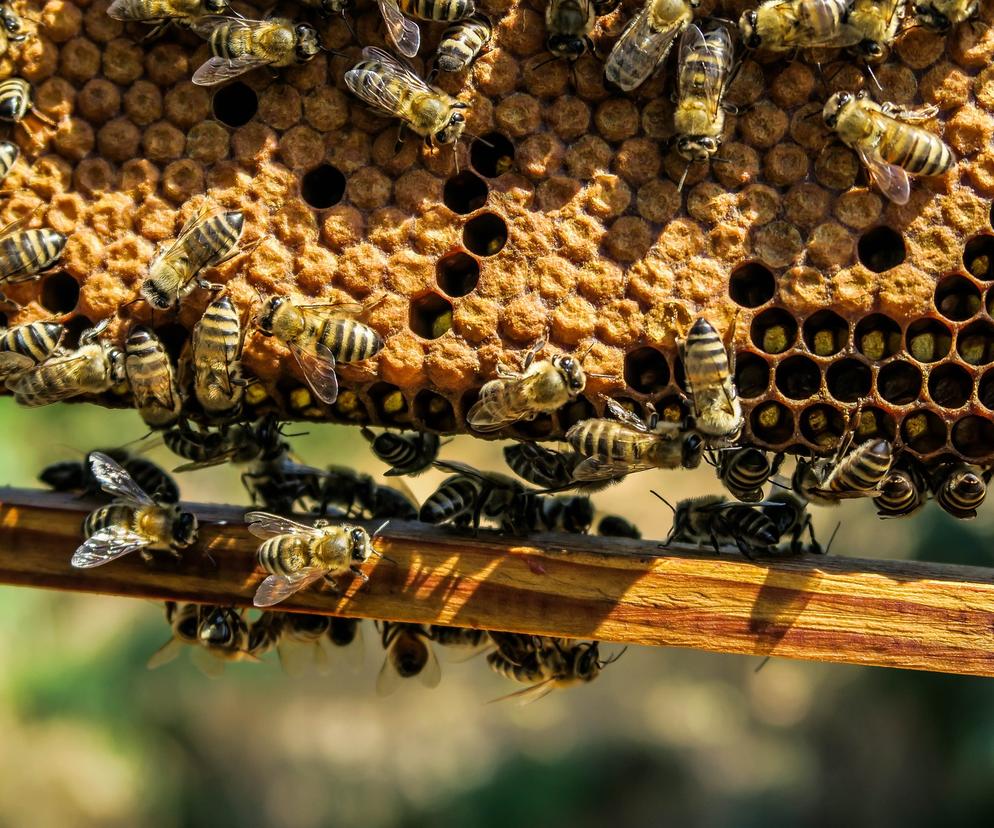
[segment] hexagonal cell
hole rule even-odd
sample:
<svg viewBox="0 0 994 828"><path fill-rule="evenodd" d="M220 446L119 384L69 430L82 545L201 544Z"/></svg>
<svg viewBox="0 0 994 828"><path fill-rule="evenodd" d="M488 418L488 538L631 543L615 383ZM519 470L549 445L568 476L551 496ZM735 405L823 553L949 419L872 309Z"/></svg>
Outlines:
<svg viewBox="0 0 994 828"><path fill-rule="evenodd" d="M954 448L967 458L978 459L989 457L994 451L994 423L988 418L972 415L958 420L953 426L951 436L952 444Z"/></svg>
<svg viewBox="0 0 994 828"><path fill-rule="evenodd" d="M598 416L596 410L586 397L581 396L571 402L562 408L557 413L557 417L559 422L560 430L564 433L573 425L584 420Z"/></svg>
<svg viewBox="0 0 994 828"><path fill-rule="evenodd" d="M899 232L887 226L881 226L872 229L863 234L860 238L857 245L857 251L859 259L868 269L878 273L882 273L903 263L906 257L906 250L903 238Z"/></svg>
<svg viewBox="0 0 994 828"><path fill-rule="evenodd" d="M481 269L479 261L469 254L463 251L456 251L442 257L436 264L436 280L439 287L443 292L452 297L459 297L467 295L475 289L479 280Z"/></svg>
<svg viewBox="0 0 994 828"><path fill-rule="evenodd" d="M969 373L960 365L953 363L945 363L932 369L929 376L928 385L929 393L933 401L943 408L956 409L962 407L969 399L973 384Z"/></svg>
<svg viewBox="0 0 994 828"><path fill-rule="evenodd" d="M331 164L323 164L303 174L301 181L301 196L308 205L315 209L327 209L339 203L344 196L346 185L346 179L343 173Z"/></svg>
<svg viewBox="0 0 994 828"><path fill-rule="evenodd" d="M981 308L981 299L980 292L976 285L968 279L958 274L952 274L942 279L935 288L935 307L940 314L951 321L964 321L974 315Z"/></svg>
<svg viewBox="0 0 994 828"><path fill-rule="evenodd" d="M414 400L413 407L414 416L422 422L427 429L440 432L450 432L456 429L456 421L454 409L448 399L428 389L424 389L418 393Z"/></svg>
<svg viewBox="0 0 994 828"><path fill-rule="evenodd" d="M409 324L412 332L426 339L435 339L441 336L451 329L453 308L451 302L446 298L436 293L428 293L411 300L409 315Z"/></svg>
<svg viewBox="0 0 994 828"><path fill-rule="evenodd" d="M981 378L978 384L977 393L979 402L989 409L994 410L994 369L987 371Z"/></svg>
<svg viewBox="0 0 994 828"><path fill-rule="evenodd" d="M190 336L190 331L179 323L169 322L153 330L173 362L177 363Z"/></svg>
<svg viewBox="0 0 994 828"><path fill-rule="evenodd" d="M751 339L755 346L766 353L779 354L789 349L796 341L798 330L798 326L794 317L784 309L773 307L762 312L753 319L750 330Z"/></svg>
<svg viewBox="0 0 994 828"><path fill-rule="evenodd" d="M914 322L908 327L905 338L907 350L912 357L920 362L934 362L949 354L952 342L952 334L949 328L940 321L930 318L923 318Z"/></svg>
<svg viewBox="0 0 994 828"><path fill-rule="evenodd" d="M855 345L857 350L870 360L879 361L887 358L898 352L902 345L901 327L892 319L882 314L876 313L860 319L855 328Z"/></svg>
<svg viewBox="0 0 994 828"><path fill-rule="evenodd" d="M92 321L87 317L83 315L77 315L64 324L65 332L61 343L63 347L70 349L78 347L81 334L93 326Z"/></svg>
<svg viewBox="0 0 994 828"><path fill-rule="evenodd" d="M378 382L368 389L368 395L377 418L384 423L401 424L410 422L410 414L407 402L401 391L397 386L383 382Z"/></svg>
<svg viewBox="0 0 994 828"><path fill-rule="evenodd" d="M956 349L962 359L970 365L987 365L994 361L994 324L986 320L977 320L960 330L957 336Z"/></svg>
<svg viewBox="0 0 994 828"><path fill-rule="evenodd" d="M513 143L506 136L499 132L490 132L475 139L470 146L470 162L474 169L482 176L490 178L496 177L512 169L513 165L515 152Z"/></svg>
<svg viewBox="0 0 994 828"><path fill-rule="evenodd" d="M332 407L333 414L338 418L346 422L368 424L371 418L362 400L356 392L349 389L342 389ZM318 404L315 399L314 404Z"/></svg>
<svg viewBox="0 0 994 828"><path fill-rule="evenodd" d="M777 366L775 376L776 387L787 397L796 400L801 400L809 398L819 390L821 383L821 375L817 364L807 356L796 355L786 359Z"/></svg>
<svg viewBox="0 0 994 828"><path fill-rule="evenodd" d="M905 405L916 401L920 396L923 382L922 371L912 363L902 360L896 360L881 368L877 378L877 391L884 400L895 405Z"/></svg>
<svg viewBox="0 0 994 828"><path fill-rule="evenodd" d="M632 351L626 355L624 365L624 375L627 385L637 392L648 394L653 394L661 391L670 383L670 369L665 357L660 351L655 348L646 346Z"/></svg>
<svg viewBox="0 0 994 828"><path fill-rule="evenodd" d="M450 178L445 183L443 189L443 203L454 212L461 215L469 214L482 207L486 202L489 193L489 189L485 181L473 172L466 170Z"/></svg>
<svg viewBox="0 0 994 828"><path fill-rule="evenodd" d="M773 272L766 266L758 262L746 262L738 266L731 272L729 280L729 296L738 305L749 308L759 307L772 299L776 288L776 282Z"/></svg>
<svg viewBox="0 0 994 828"><path fill-rule="evenodd" d="M840 316L831 310L823 310L817 312L805 320L802 327L802 333L804 341L809 351L815 355L824 357L831 356L842 350L848 345L849 331L847 322Z"/></svg>
<svg viewBox="0 0 994 828"><path fill-rule="evenodd" d="M759 355L749 352L739 353L736 359L736 387L740 396L747 399L760 396L768 389L771 371L769 363Z"/></svg>
<svg viewBox="0 0 994 828"><path fill-rule="evenodd" d="M464 246L470 251L480 256L494 256L506 245L508 238L508 229L505 220L495 213L482 213L468 220L465 225L463 232L463 238Z"/></svg>
<svg viewBox="0 0 994 828"><path fill-rule="evenodd" d="M905 417L901 425L901 436L904 443L910 448L922 454L928 454L940 449L945 445L947 437L947 431L945 423L933 412L926 410L917 410Z"/></svg>
<svg viewBox="0 0 994 828"><path fill-rule="evenodd" d="M255 91L241 81L236 81L217 90L214 94L212 100L212 110L215 118L222 123L234 129L245 125L254 117L258 109L258 97Z"/></svg>
<svg viewBox="0 0 994 828"><path fill-rule="evenodd" d="M548 414L541 414L534 419L529 421L520 421L512 425L511 429L514 434L526 440L539 440L546 439L553 433L555 425L552 416Z"/></svg>
<svg viewBox="0 0 994 828"><path fill-rule="evenodd" d="M794 430L793 415L789 409L779 403L773 401L769 401L755 407L750 414L750 424L752 432L756 438L772 445L780 445L792 438Z"/></svg>
<svg viewBox="0 0 994 828"><path fill-rule="evenodd" d="M690 406L685 398L677 396L667 396L655 403L654 407L660 421L672 423L685 423L690 414Z"/></svg>
<svg viewBox="0 0 994 828"><path fill-rule="evenodd" d="M994 280L994 235L982 234L968 240L964 248L963 261L965 270L976 278L985 281Z"/></svg>
<svg viewBox="0 0 994 828"><path fill-rule="evenodd" d="M869 394L872 382L871 372L869 367L860 360L852 358L846 358L831 363L826 372L826 381L828 390L831 396L839 401L848 403L855 402Z"/></svg>
<svg viewBox="0 0 994 828"><path fill-rule="evenodd" d="M883 437L888 440L894 440L896 433L896 423L893 416L879 408L873 407L867 407L860 410L860 416L855 426L855 438L860 441L877 437Z"/></svg>
<svg viewBox="0 0 994 828"><path fill-rule="evenodd" d="M76 279L64 272L59 272L46 277L41 285L40 302L45 309L56 314L62 314L70 312L76 307L80 292L80 286Z"/></svg>
<svg viewBox="0 0 994 828"><path fill-rule="evenodd" d="M846 429L846 421L842 414L834 407L823 404L816 404L805 409L800 416L800 430L802 435L812 443L821 448L831 448L836 445Z"/></svg>

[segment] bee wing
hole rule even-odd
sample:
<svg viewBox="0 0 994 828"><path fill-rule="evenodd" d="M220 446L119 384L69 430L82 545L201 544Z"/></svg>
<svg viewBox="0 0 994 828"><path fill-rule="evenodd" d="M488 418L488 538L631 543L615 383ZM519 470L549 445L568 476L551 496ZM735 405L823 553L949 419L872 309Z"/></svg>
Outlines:
<svg viewBox="0 0 994 828"><path fill-rule="evenodd" d="M404 16L398 6L396 0L378 0L378 5L382 15L389 39L400 53L408 57L413 57L417 55L420 45L420 33L418 25Z"/></svg>
<svg viewBox="0 0 994 828"><path fill-rule="evenodd" d="M658 30L652 26L648 3L632 20L627 26L605 62L605 77L624 91L631 91L647 80L665 58L675 38L681 28L682 22L676 22L666 28Z"/></svg>
<svg viewBox="0 0 994 828"><path fill-rule="evenodd" d="M314 528L275 514L259 511L252 511L245 514L245 519L248 524L248 531L259 539L267 539L275 536L289 534L314 534Z"/></svg>
<svg viewBox="0 0 994 828"><path fill-rule="evenodd" d="M834 28L823 25L825 20L841 20L849 11L849 4L838 0L809 0L803 3L798 3L794 0L785 0L778 5L780 18L785 25L785 35L782 42L784 46L800 48L825 47L841 48L855 45L864 38L857 28L841 21ZM820 36L812 37L811 32L819 32Z"/></svg>
<svg viewBox="0 0 994 828"><path fill-rule="evenodd" d="M149 545L150 540L130 530L119 527L110 527L99 530L78 547L71 559L71 565L75 568L90 568L102 565Z"/></svg>
<svg viewBox="0 0 994 828"><path fill-rule="evenodd" d="M362 635L362 624L356 628L356 636L350 644L343 646L331 645L332 659L343 663L350 672L357 673L361 670L365 656L365 647Z"/></svg>
<svg viewBox="0 0 994 828"><path fill-rule="evenodd" d="M91 358L88 353L72 352L54 357L8 381L7 386L16 396L22 392L22 384L26 385L26 378L34 376L37 371L50 371L56 366L60 366L60 375L61 381L58 387L47 385L43 401L35 402L32 396L18 397L17 402L22 405L29 406L45 404L70 398L78 393L79 377Z"/></svg>
<svg viewBox="0 0 994 828"><path fill-rule="evenodd" d="M485 432L495 431L519 419L514 412L500 404L505 397L495 393L506 381L502 380L493 380L482 387L480 397L467 413L467 419L471 427L476 431Z"/></svg>
<svg viewBox="0 0 994 828"><path fill-rule="evenodd" d="M210 86L219 84L235 78L255 68L268 65L269 60L252 55L244 54L233 58L211 57L194 72L191 80L194 84L202 86Z"/></svg>
<svg viewBox="0 0 994 828"><path fill-rule="evenodd" d="M185 463L173 468L171 472L178 473L182 473L211 467L225 463L235 454L235 448L226 452L220 453L208 459Z"/></svg>
<svg viewBox="0 0 994 828"><path fill-rule="evenodd" d="M194 650L191 656L191 660L201 673L210 678L214 679L219 678L223 675L225 668L224 660L219 657L206 647L201 646L197 646Z"/></svg>
<svg viewBox="0 0 994 828"><path fill-rule="evenodd" d="M629 411L612 399L608 398L606 402L606 406L607 412L611 414L613 418L626 425L641 432L647 433L649 430L644 421L637 415Z"/></svg>
<svg viewBox="0 0 994 828"><path fill-rule="evenodd" d="M907 173L902 168L887 162L873 150L866 150L861 148L856 151L870 173L871 177L886 197L895 203L902 205L908 203L910 196L910 183Z"/></svg>
<svg viewBox="0 0 994 828"><path fill-rule="evenodd" d="M256 591L253 601L254 606L261 608L273 606L320 579L326 574L326 570L322 568L308 568L289 575L270 575L264 579Z"/></svg>
<svg viewBox="0 0 994 828"><path fill-rule="evenodd" d="M130 12L131 3L126 0L114 0L107 9L107 15L113 19L125 21L135 18Z"/></svg>
<svg viewBox="0 0 994 828"><path fill-rule="evenodd" d="M572 477L573 481L586 482L617 479L632 473L648 470L655 467L647 464L637 464L615 463L594 458L587 458L576 466Z"/></svg>
<svg viewBox="0 0 994 828"><path fill-rule="evenodd" d="M290 343L290 349L311 389L318 398L327 404L334 403L338 395L338 384L335 369L335 359L329 348L317 343L313 352L301 347L295 343Z"/></svg>
<svg viewBox="0 0 994 828"><path fill-rule="evenodd" d="M156 405L166 409L172 410L175 404L173 399L174 393L174 387L171 374L164 372L162 376L154 383L148 383L146 387L132 388L136 408L143 409L152 405Z"/></svg>
<svg viewBox="0 0 994 828"><path fill-rule="evenodd" d="M185 644L177 638L172 637L150 657L147 663L147 669L155 669L173 661L179 656Z"/></svg>
<svg viewBox="0 0 994 828"><path fill-rule="evenodd" d="M393 117L400 103L394 84L382 83L369 86L359 82L360 75L354 74L355 70L350 70L345 73L345 80L353 94L368 104L381 110ZM390 67L395 74L395 79L411 89L421 92L435 93L433 89L408 66L389 53L374 47L365 47L362 54L363 59L379 61Z"/></svg>
<svg viewBox="0 0 994 828"><path fill-rule="evenodd" d="M99 451L94 451L89 454L87 459L93 474L105 492L117 498L142 505L153 505L154 501L136 484L127 471L109 456Z"/></svg>
<svg viewBox="0 0 994 828"><path fill-rule="evenodd" d="M277 651L281 667L286 674L293 678L299 678L316 673L323 675L329 671L329 666L327 655L317 642L311 641L305 641L283 640L278 646Z"/></svg>
<svg viewBox="0 0 994 828"><path fill-rule="evenodd" d="M425 688L432 689L438 686L441 680L441 668L437 657L431 644L426 641L425 644L427 648L428 657L424 667L418 675L418 680Z"/></svg>
<svg viewBox="0 0 994 828"><path fill-rule="evenodd" d="M708 110L714 118L718 113L727 76L725 60L730 60L732 52L732 41L727 29L723 27L714 30L710 35L721 40L721 47L717 52L698 27L690 24L684 31L680 41L679 62L681 68L678 81L681 98L695 90L708 102ZM712 60L687 62L695 52L710 55ZM696 83L703 73L702 83Z"/></svg>
<svg viewBox="0 0 994 828"><path fill-rule="evenodd" d="M554 689L553 679L550 678L532 686L524 688L493 700L489 703L496 703L512 699L517 699L519 704L524 705L538 700L544 697Z"/></svg>
<svg viewBox="0 0 994 828"><path fill-rule="evenodd" d="M9 377L13 377L22 373L35 365L34 360L25 355L13 352L4 352L0 354L0 376Z"/></svg>

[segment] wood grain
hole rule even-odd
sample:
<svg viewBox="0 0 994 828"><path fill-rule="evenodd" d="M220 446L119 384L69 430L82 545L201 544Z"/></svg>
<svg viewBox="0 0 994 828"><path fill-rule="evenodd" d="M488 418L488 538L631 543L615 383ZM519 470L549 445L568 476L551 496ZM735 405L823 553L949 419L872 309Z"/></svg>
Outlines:
<svg viewBox="0 0 994 828"><path fill-rule="evenodd" d="M994 676L994 569L816 556L785 560L747 561L736 554L706 555L683 550L660 550L654 543L571 535L548 535L517 539L484 532L476 539L416 523L391 522L376 544L389 559L370 562L368 583L342 581L343 594L315 590L304 592L282 606L286 609L400 621L434 623L639 644L689 647L713 651L828 661ZM164 554L148 565L136 554L92 570L73 570L68 560L80 540L80 520L94 504L55 493L0 488L0 583L106 594L249 606L262 573L255 564L256 540L245 531L240 508L190 504L201 520L201 540L178 561Z"/></svg>

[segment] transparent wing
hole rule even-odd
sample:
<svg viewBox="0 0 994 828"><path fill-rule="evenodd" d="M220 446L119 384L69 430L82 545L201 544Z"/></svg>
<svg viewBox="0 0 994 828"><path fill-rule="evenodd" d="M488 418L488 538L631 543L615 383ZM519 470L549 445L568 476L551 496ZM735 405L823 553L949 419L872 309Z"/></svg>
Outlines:
<svg viewBox="0 0 994 828"><path fill-rule="evenodd" d="M515 699L522 705L536 701L542 698L552 691L555 687L553 679L549 678L542 682L494 699L491 703L495 703L508 700Z"/></svg>
<svg viewBox="0 0 994 828"><path fill-rule="evenodd" d="M244 516L247 523L249 532L259 539L267 539L279 535L292 534L314 534L314 528L281 516L261 511L250 511Z"/></svg>
<svg viewBox="0 0 994 828"><path fill-rule="evenodd" d="M207 648L200 646L196 646L191 656L191 660L200 672L209 678L216 679L224 675L225 667L225 662Z"/></svg>
<svg viewBox="0 0 994 828"><path fill-rule="evenodd" d="M577 465L573 472L573 480L579 482L590 482L617 479L630 474L648 470L656 467L646 464L629 464L604 461L597 458L588 458Z"/></svg>
<svg viewBox="0 0 994 828"><path fill-rule="evenodd" d="M345 80L353 94L371 106L378 108L391 116L395 116L399 103L397 84L387 83L365 84L361 83L362 73L353 69L345 72ZM407 66L385 51L372 47L365 47L362 54L363 59L379 61L389 67L400 87L419 92L432 92L431 88Z"/></svg>
<svg viewBox="0 0 994 828"><path fill-rule="evenodd" d="M606 410L613 418L626 425L634 429L644 433L648 433L649 429L641 417L626 409L614 400L609 398L606 402Z"/></svg>
<svg viewBox="0 0 994 828"><path fill-rule="evenodd" d="M59 357L54 357L14 378L13 382L8 381L7 387L16 395L18 403L29 407L67 399L78 394L80 385L79 378L92 356L90 352L73 352ZM31 394L29 379L34 377L37 372L54 372L57 366L61 380L58 387L46 382L45 394L38 398ZM28 396L20 396L28 391Z"/></svg>
<svg viewBox="0 0 994 828"><path fill-rule="evenodd" d="M115 527L102 529L95 533L77 548L71 559L71 565L75 568L91 568L105 564L149 545L150 540L124 528Z"/></svg>
<svg viewBox="0 0 994 828"><path fill-rule="evenodd" d="M231 59L216 57L210 58L196 70L192 77L192 82L197 85L204 86L210 86L220 84L239 76L251 70L269 64L268 60L252 55L244 54Z"/></svg>
<svg viewBox="0 0 994 828"><path fill-rule="evenodd" d="M177 638L171 638L150 657L147 663L147 669L156 669L175 660L180 654L185 644Z"/></svg>
<svg viewBox="0 0 994 828"><path fill-rule="evenodd" d="M680 31L683 24L683 18L658 31L651 23L648 3L627 26L605 62L605 77L624 91L632 91L648 79L665 58L676 36Z"/></svg>
<svg viewBox="0 0 994 828"><path fill-rule="evenodd" d="M338 384L335 369L335 358L329 349L322 345L317 344L313 353L293 343L290 343L290 349L296 360L307 382L316 396L328 405L334 403L338 395Z"/></svg>
<svg viewBox="0 0 994 828"><path fill-rule="evenodd" d="M140 409L155 405L171 410L174 406L172 378L168 372L162 372L162 376L154 383L148 383L138 387L131 386L135 402L135 407Z"/></svg>
<svg viewBox="0 0 994 828"><path fill-rule="evenodd" d="M408 57L415 57L419 51L420 43L420 31L418 25L404 16L401 12L395 0L378 0L378 5L382 15L389 39L400 53Z"/></svg>
<svg viewBox="0 0 994 828"><path fill-rule="evenodd" d="M172 471L176 473L181 473L211 467L225 463L235 455L236 449L231 450L217 454L207 459L198 461L192 461L173 468Z"/></svg>
<svg viewBox="0 0 994 828"><path fill-rule="evenodd" d="M904 205L910 200L910 183L908 175L902 168L887 162L872 150L857 149L858 154L870 173L871 177L886 197L897 204Z"/></svg>
<svg viewBox="0 0 994 828"><path fill-rule="evenodd" d="M375 688L377 696L384 697L390 695L398 689L402 681L402 679L391 663L388 655L384 660L377 677Z"/></svg>
<svg viewBox="0 0 994 828"><path fill-rule="evenodd" d="M114 497L141 505L154 505L154 501L138 486L125 469L107 455L98 451L93 451L87 457L93 474L100 483L103 490Z"/></svg>
<svg viewBox="0 0 994 828"><path fill-rule="evenodd" d="M329 641L331 645L329 652L332 656L332 660L342 662L350 672L356 673L360 671L363 665L365 657L365 646L362 634L362 625L358 624L355 637L348 645L338 646Z"/></svg>
<svg viewBox="0 0 994 828"><path fill-rule="evenodd" d="M426 641L425 644L427 648L428 656L425 666L418 675L418 680L425 688L432 689L438 686L441 680L441 667L433 648L431 644Z"/></svg>
<svg viewBox="0 0 994 828"><path fill-rule="evenodd" d="M307 568L291 575L269 575L259 586L254 597L253 602L256 607L269 607L281 602L295 593L307 587L323 577L326 571L321 568Z"/></svg>
<svg viewBox="0 0 994 828"><path fill-rule="evenodd" d="M798 3L794 0L788 0L779 4L786 33L783 40L783 46L800 48L823 47L841 48L855 45L862 40L862 34L854 27L841 22L850 9L847 0L809 0L803 3ZM840 21L836 25L826 26L824 21Z"/></svg>
<svg viewBox="0 0 994 828"><path fill-rule="evenodd" d="M11 377L14 375L18 375L32 368L35 364L33 359L25 355L12 352L4 352L0 354L0 377Z"/></svg>
<svg viewBox="0 0 994 828"><path fill-rule="evenodd" d="M685 29L680 41L680 68L679 85L681 97L692 90L705 99L711 116L715 117L719 110L732 56L732 41L727 29L723 27L711 31L706 39L697 26L691 25ZM693 60L694 54L699 54L705 59L697 61Z"/></svg>
<svg viewBox="0 0 994 828"><path fill-rule="evenodd" d="M494 394L481 394L481 396L468 412L467 419L471 427L476 431L485 432L495 431L520 419L502 405L502 398Z"/></svg>
<svg viewBox="0 0 994 828"><path fill-rule="evenodd" d="M281 666L288 676L298 678L317 673L323 675L329 672L330 666L327 655L317 641L303 641L283 640L278 646L278 654Z"/></svg>

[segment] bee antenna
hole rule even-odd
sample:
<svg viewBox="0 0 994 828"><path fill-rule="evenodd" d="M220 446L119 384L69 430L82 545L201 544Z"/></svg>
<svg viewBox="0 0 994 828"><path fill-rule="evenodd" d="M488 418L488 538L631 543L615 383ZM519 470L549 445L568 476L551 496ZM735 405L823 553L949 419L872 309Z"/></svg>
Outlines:
<svg viewBox="0 0 994 828"><path fill-rule="evenodd" d="M480 136L473 133L468 132L464 130L464 134L473 139L474 141L478 141L494 150L495 146L493 144Z"/></svg>
<svg viewBox="0 0 994 828"><path fill-rule="evenodd" d="M603 668L610 664L615 662L619 660L623 654L627 651L628 647L626 645L623 649L606 659L599 663L600 668Z"/></svg>
<svg viewBox="0 0 994 828"><path fill-rule="evenodd" d="M537 70L549 64L557 61L561 59L559 56L554 55L532 67L531 71Z"/></svg>
<svg viewBox="0 0 994 828"><path fill-rule="evenodd" d="M873 81L878 90L883 91L883 88L876 76L871 66L867 64L866 68L869 75Z"/></svg>
<svg viewBox="0 0 994 828"><path fill-rule="evenodd" d="M374 538L375 537L381 534L382 531L387 527L390 522L389 518L381 524L373 533Z"/></svg>
<svg viewBox="0 0 994 828"><path fill-rule="evenodd" d="M832 544L841 525L841 521L836 524L836 526L830 538L827 546L826 546L824 554L829 554Z"/></svg>
<svg viewBox="0 0 994 828"><path fill-rule="evenodd" d="M674 514L676 514L676 510L674 506L664 497L660 494L654 490L650 490L652 494L662 501L665 505L669 507Z"/></svg>
<svg viewBox="0 0 994 828"><path fill-rule="evenodd" d="M683 187L685 182L688 175L691 164L692 163L688 162L682 175L677 188L678 192L682 192Z"/></svg>
<svg viewBox="0 0 994 828"><path fill-rule="evenodd" d="M349 30L353 40L358 40L358 36L350 17L344 8L341 13L343 19L346 25Z"/></svg>

